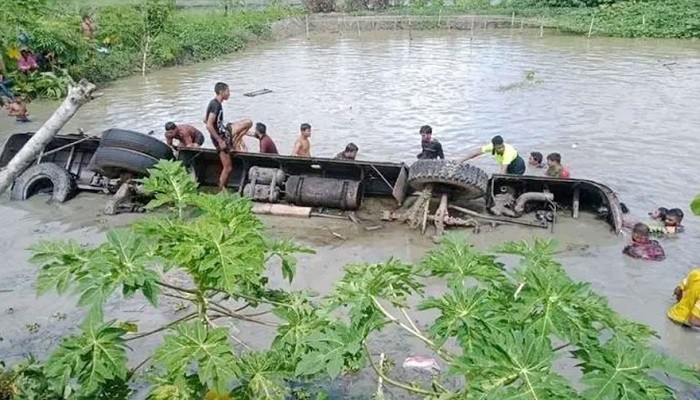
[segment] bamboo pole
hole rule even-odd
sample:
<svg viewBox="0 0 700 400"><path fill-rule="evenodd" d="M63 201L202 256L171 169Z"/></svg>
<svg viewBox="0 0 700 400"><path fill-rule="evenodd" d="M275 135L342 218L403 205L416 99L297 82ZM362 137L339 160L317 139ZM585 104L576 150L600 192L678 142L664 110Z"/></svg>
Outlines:
<svg viewBox="0 0 700 400"><path fill-rule="evenodd" d="M511 23L511 30L514 26L515 13L513 10L512 14Z"/></svg>
<svg viewBox="0 0 700 400"><path fill-rule="evenodd" d="M309 38L309 14L307 14L305 18L306 37L308 40Z"/></svg>
<svg viewBox="0 0 700 400"><path fill-rule="evenodd" d="M592 34L593 24L594 26L595 13L592 18L589 26L588 37L590 38Z"/></svg>

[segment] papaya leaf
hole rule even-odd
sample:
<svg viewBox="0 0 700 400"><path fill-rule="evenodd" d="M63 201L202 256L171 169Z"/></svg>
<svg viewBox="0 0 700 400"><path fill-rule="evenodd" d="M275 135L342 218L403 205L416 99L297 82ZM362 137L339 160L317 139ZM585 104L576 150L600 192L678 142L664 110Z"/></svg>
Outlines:
<svg viewBox="0 0 700 400"><path fill-rule="evenodd" d="M301 376L312 376L324 373L328 375L330 379L334 379L341 373L348 358L356 357L361 354L361 344L362 338L353 333L349 328L341 324L334 324L321 331L314 332L307 338L307 344L312 350L302 356L296 367L295 374Z"/></svg>
<svg viewBox="0 0 700 400"><path fill-rule="evenodd" d="M156 350L154 361L164 367L171 378L183 375L189 365L195 364L197 368L197 374L202 385L208 386L217 393L225 393L232 380L237 377L236 362L228 338L228 330L224 328L210 328L200 322L182 323L175 326L175 334L166 335L163 345Z"/></svg>
<svg viewBox="0 0 700 400"><path fill-rule="evenodd" d="M239 372L240 386L233 390L233 398L279 400L285 399L288 392L288 388L285 378L289 377L289 372L285 367L286 363L284 359L285 355L270 351L263 353L248 353L239 359L237 365Z"/></svg>
<svg viewBox="0 0 700 400"><path fill-rule="evenodd" d="M141 180L145 192L155 197L145 206L150 209L155 209L164 206L170 206L178 210L181 218L183 210L190 204L197 191L197 183L193 176L189 174L183 164L179 161L160 160L153 168L149 169L149 176Z"/></svg>
<svg viewBox="0 0 700 400"><path fill-rule="evenodd" d="M63 294L68 290L88 262L90 255L90 251L82 247L76 241L57 241L53 242L43 241L36 244L28 249L32 252L32 256L29 261L40 266L40 272L37 281L37 291L40 295L55 289L58 294Z"/></svg>
<svg viewBox="0 0 700 400"><path fill-rule="evenodd" d="M277 306L273 309L273 313L283 321L277 329L271 348L285 353L290 362L296 362L302 354L308 350L307 339L312 333L320 331L329 325L330 321L315 305L306 299L295 296L286 301L283 306Z"/></svg>
<svg viewBox="0 0 700 400"><path fill-rule="evenodd" d="M700 194L698 194L693 200L690 206L690 207L692 211L695 215L700 215Z"/></svg>
<svg viewBox="0 0 700 400"><path fill-rule="evenodd" d="M275 241L269 241L266 246L271 256L276 256L280 258L282 265L282 272L284 279L287 279L291 283L296 272L297 260L294 255L299 253L314 254L314 250L307 247L299 246L288 240L279 240Z"/></svg>
<svg viewBox="0 0 700 400"><path fill-rule="evenodd" d="M504 307L500 307L495 304L486 290L470 287L472 288L454 288L448 293L438 298L431 297L419 304L418 309L423 310L437 309L441 315L436 318L429 331L437 346L442 347L447 340L452 337L457 337L463 349L467 351L475 346L487 345L492 335L500 329L506 318L507 313L511 311Z"/></svg>
<svg viewBox="0 0 700 400"><path fill-rule="evenodd" d="M452 372L463 374L468 377L470 396L481 399L551 399L558 398L575 399L579 397L567 380L552 370L552 365L556 357L548 339L543 339L535 330L527 329L523 331L503 331L494 335L492 345L475 348L466 353L451 366Z"/></svg>
<svg viewBox="0 0 700 400"><path fill-rule="evenodd" d="M482 283L505 282L506 278L503 274L504 267L502 263L496 261L496 256L476 252L471 245L465 242L463 238L450 235L443 239L440 246L427 253L420 265L422 270L433 276L444 277L452 284L461 286L465 279L472 278Z"/></svg>

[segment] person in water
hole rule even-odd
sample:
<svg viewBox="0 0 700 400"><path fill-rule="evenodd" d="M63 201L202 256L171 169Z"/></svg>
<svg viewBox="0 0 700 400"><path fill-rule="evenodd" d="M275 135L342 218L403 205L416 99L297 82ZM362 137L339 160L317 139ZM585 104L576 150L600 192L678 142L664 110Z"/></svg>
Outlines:
<svg viewBox="0 0 700 400"><path fill-rule="evenodd" d="M436 140L432 140L432 127L428 125L424 125L418 130L421 136L421 140L422 152L417 155L417 159L444 159L444 155L442 147L440 143Z"/></svg>
<svg viewBox="0 0 700 400"><path fill-rule="evenodd" d="M558 153L550 153L547 157L548 168L545 174L550 177L561 178L570 178L570 173L568 169L561 164L561 155Z"/></svg>
<svg viewBox="0 0 700 400"><path fill-rule="evenodd" d="M636 223L632 231L632 243L628 245L623 249L623 253L633 258L654 261L661 261L665 259L665 253L658 241L650 239L650 229L646 224L640 223Z"/></svg>
<svg viewBox="0 0 700 400"><path fill-rule="evenodd" d="M687 276L674 290L674 295L676 299L676 304L669 309L667 315L670 319L679 324L695 327L700 327L700 269L696 268L691 271Z"/></svg>
<svg viewBox="0 0 700 400"><path fill-rule="evenodd" d="M22 123L31 122L28 118L29 113L26 106L22 100L19 96L14 96L6 106L6 109L8 113L8 116L15 116L18 123Z"/></svg>
<svg viewBox="0 0 700 400"><path fill-rule="evenodd" d="M536 168L541 169L546 167L546 165L543 161L543 157L542 153L538 152L534 151L536 152L531 152L528 161L528 166Z"/></svg>
<svg viewBox="0 0 700 400"><path fill-rule="evenodd" d="M488 153L491 153L497 163L500 167L500 173L505 174L523 175L526 169L525 161L519 156L517 150L509 144L505 143L503 138L498 134L492 138L491 143L471 150L463 157L459 161L460 163Z"/></svg>
<svg viewBox="0 0 700 400"><path fill-rule="evenodd" d="M300 136L296 139L292 153L292 156L305 157L311 157L311 145L310 141L311 133L311 125L307 123L302 123L300 127Z"/></svg>
<svg viewBox="0 0 700 400"><path fill-rule="evenodd" d="M355 144L351 142L346 145L345 150L337 154L334 158L334 159L341 160L355 160L359 149Z"/></svg>
<svg viewBox="0 0 700 400"><path fill-rule="evenodd" d="M259 140L259 147L260 153L269 154L278 154L278 151L274 142L269 135L267 135L266 129L266 125L259 122L255 124L255 131L249 136L253 136Z"/></svg>
<svg viewBox="0 0 700 400"><path fill-rule="evenodd" d="M233 150L231 134L224 123L224 117L222 103L230 98L230 93L228 85L222 82L217 82L214 89L216 96L209 103L206 111L205 122L212 141L219 155L222 166L222 170L220 174L218 187L221 192L227 187L229 177L233 169L232 160L229 153Z"/></svg>
<svg viewBox="0 0 700 400"><path fill-rule="evenodd" d="M197 129L191 125L185 124L181 124L177 125L173 122L167 122L165 125L165 136L167 144L172 148L173 146L173 140L178 140L178 147L201 147L204 142L204 135Z"/></svg>

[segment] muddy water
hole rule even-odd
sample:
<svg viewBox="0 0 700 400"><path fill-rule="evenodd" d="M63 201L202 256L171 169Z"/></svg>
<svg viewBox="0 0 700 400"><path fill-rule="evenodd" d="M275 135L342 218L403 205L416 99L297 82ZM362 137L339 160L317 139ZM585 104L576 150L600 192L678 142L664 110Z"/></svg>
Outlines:
<svg viewBox="0 0 700 400"><path fill-rule="evenodd" d="M117 82L104 90L104 96L84 107L65 130L83 129L91 134L115 126L143 131L160 130L166 121L188 122L203 128L202 118L216 80L230 82L234 93L225 107L226 119L249 117L265 123L282 154L290 151L300 122L313 124L312 154L331 157L351 141L359 145L361 159L411 161L420 150L418 127L429 123L451 158L499 133L524 154L530 151L559 152L574 176L598 180L615 189L639 219L656 206L681 207L686 213L686 234L663 242L669 258L662 263L643 263L624 258L620 252L625 239L611 236L604 227L589 220L563 222L553 236L570 250L561 257L573 277L591 282L625 316L649 324L660 333L659 347L688 362L700 364L700 335L680 329L665 318L673 287L698 260L700 220L690 216L687 204L700 189L697 130L700 125L700 48L695 41L644 41L574 38L504 30L468 34L453 32L399 32L322 35L270 44L209 63L165 70ZM0 251L4 260L0 276L0 355L17 356L26 351L45 352L78 318L71 299L35 298L32 281L35 275L24 249L38 239L68 237L83 243L100 243L105 227L127 223L130 218L102 216L100 196L82 195L67 204L46 206L40 198L23 204L1 204ZM293 222L267 219L274 232L318 247L318 254L304 258L296 287L309 287L324 293L341 274L341 266L350 261L381 261L391 255L415 261L432 245L428 240L402 228L389 227L367 234L351 224L317 219L310 230L300 232ZM144 330L173 315L155 315L140 303L115 301L110 307L119 317L143 320ZM496 233L464 236L483 249L507 238L527 238L548 233L501 227ZM29 108L35 123L16 125L3 116L0 120L2 134L36 129L56 104L35 102ZM411 342L391 354L397 359L421 348ZM248 98L241 93L269 87L274 93ZM495 169L486 156L476 162L491 172ZM25 325L36 321L41 325L37 333L29 334ZM523 81L527 70L535 71L536 82ZM332 231L348 237L346 242L334 237ZM260 336L252 329L249 338Z"/></svg>

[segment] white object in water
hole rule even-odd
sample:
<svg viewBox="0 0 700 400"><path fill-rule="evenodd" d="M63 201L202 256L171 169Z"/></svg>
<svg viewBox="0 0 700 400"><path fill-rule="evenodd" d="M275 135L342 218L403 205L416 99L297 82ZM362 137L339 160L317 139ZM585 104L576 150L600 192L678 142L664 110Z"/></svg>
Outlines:
<svg viewBox="0 0 700 400"><path fill-rule="evenodd" d="M578 144L576 143L574 143L570 146L573 148L577 148L578 146Z"/></svg>
<svg viewBox="0 0 700 400"><path fill-rule="evenodd" d="M418 369L430 371L440 371L440 367L435 359L425 357L417 356L411 356L406 358L402 364L403 368L409 369Z"/></svg>

